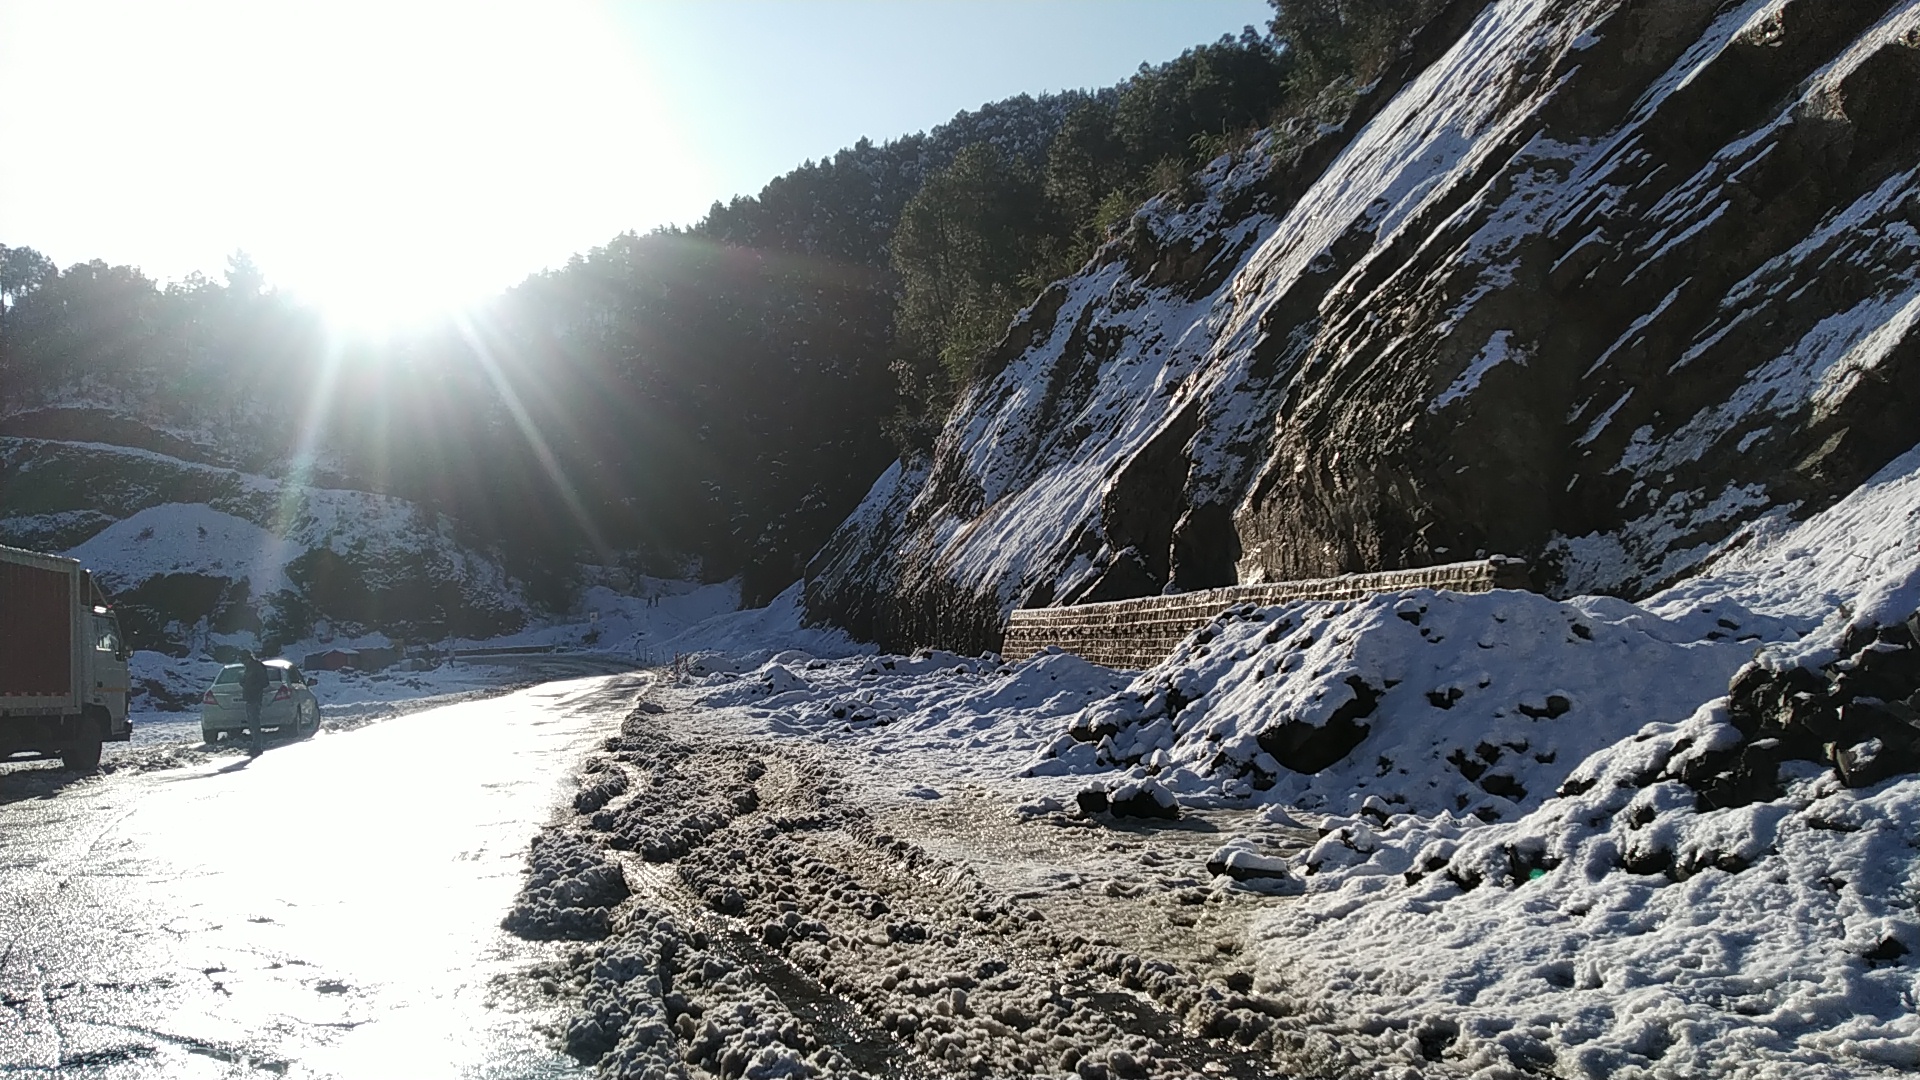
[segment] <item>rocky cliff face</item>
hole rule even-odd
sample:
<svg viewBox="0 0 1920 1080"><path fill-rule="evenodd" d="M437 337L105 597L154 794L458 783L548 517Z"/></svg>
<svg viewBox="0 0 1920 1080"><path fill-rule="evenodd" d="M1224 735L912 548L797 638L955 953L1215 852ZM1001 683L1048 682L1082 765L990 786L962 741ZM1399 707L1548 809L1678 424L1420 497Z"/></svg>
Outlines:
<svg viewBox="0 0 1920 1080"><path fill-rule="evenodd" d="M1738 544L1749 522L1823 509L1920 439L1920 2L1499 0L1450 6L1341 124L1278 130L1202 174L1198 199L1156 199L1077 276L1056 284L1017 320L988 367L996 374L966 395L931 459L887 474L810 568L809 611L886 644L992 647L1007 610L1232 583L1430 565L1493 550L1532 558L1548 591L1644 593Z"/></svg>

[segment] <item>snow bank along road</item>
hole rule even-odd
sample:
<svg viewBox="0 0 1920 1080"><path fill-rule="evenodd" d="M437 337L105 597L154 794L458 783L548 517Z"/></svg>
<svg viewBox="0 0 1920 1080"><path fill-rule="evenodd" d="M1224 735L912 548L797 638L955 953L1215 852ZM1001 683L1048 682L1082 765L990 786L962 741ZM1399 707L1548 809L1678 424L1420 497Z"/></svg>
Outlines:
<svg viewBox="0 0 1920 1080"><path fill-rule="evenodd" d="M502 697L456 704L273 748L256 760L222 751L180 768L83 778L36 765L0 772L0 1072L19 1076L180 1077L543 1077L578 1071L536 1028L542 1014L519 999L517 978L544 950L504 934L498 925L522 881L527 847L587 749L614 731L647 679L630 675L549 683Z"/></svg>
<svg viewBox="0 0 1920 1080"><path fill-rule="evenodd" d="M660 686L627 717L621 736L586 762L572 817L534 842L533 874L508 923L527 937L581 940L544 983L569 1013L561 1032L567 1050L613 1077L694 1076L1272 1076L1268 1011L1240 958L1247 918L1269 897L1219 886L1204 868L1226 834L1262 833L1272 850L1301 852L1313 834L1260 820L1252 810L1214 809L1145 825L1040 799L1011 813L1007 795L947 773L941 790L891 799L905 775L814 741L768 737L681 691Z"/></svg>

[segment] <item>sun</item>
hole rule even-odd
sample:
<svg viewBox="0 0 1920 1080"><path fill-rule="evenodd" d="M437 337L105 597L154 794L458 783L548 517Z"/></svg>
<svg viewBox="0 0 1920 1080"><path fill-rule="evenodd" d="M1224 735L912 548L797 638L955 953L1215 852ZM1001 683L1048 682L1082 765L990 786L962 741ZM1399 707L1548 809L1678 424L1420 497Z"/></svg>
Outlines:
<svg viewBox="0 0 1920 1080"><path fill-rule="evenodd" d="M287 101L301 121L278 128L263 146L286 197L262 216L271 248L257 253L267 275L315 307L339 330L360 333L391 331L439 318L611 236L643 216L659 170L654 154L674 141L648 120L654 95L632 59L609 47L598 9L563 5L537 7L387 5L376 18L333 18L301 29L299 57L330 69Z"/></svg>
<svg viewBox="0 0 1920 1080"><path fill-rule="evenodd" d="M464 312L510 282L487 272L484 261L468 260L407 235L403 224L395 222L391 230L381 230L381 216L376 214L343 220L336 236L360 234L365 243L336 245L318 238L290 255L277 271L273 260L263 260L270 279L302 305L318 314L334 337L349 339L380 339L440 324Z"/></svg>
<svg viewBox="0 0 1920 1080"><path fill-rule="evenodd" d="M41 53L22 57L47 85L61 85L78 118L44 135L70 193L56 190L104 235L129 237L168 265L156 275L175 279L196 268L212 275L235 249L248 252L270 283L310 304L341 330L378 331L430 320L627 231L675 220L662 207L704 207L716 194L673 114L673 99L607 5L573 0L487 3L342 0L322 5L196 0L154 6L127 0L77 0L27 10Z"/></svg>

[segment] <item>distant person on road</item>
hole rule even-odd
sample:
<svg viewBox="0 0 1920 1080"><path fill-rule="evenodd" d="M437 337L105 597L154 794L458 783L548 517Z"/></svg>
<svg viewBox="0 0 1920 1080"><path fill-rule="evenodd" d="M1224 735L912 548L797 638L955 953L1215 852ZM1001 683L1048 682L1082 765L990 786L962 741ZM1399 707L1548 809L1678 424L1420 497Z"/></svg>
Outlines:
<svg viewBox="0 0 1920 1080"><path fill-rule="evenodd" d="M242 653L243 673L240 681L247 722L251 737L250 756L257 756L263 751L262 711L265 692L270 680L268 669L250 650Z"/></svg>

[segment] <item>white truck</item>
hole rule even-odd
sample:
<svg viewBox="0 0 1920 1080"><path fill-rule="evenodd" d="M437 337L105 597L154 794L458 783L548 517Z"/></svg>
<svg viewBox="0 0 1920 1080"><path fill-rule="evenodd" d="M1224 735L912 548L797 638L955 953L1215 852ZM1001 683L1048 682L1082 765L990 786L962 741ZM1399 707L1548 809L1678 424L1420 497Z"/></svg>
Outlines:
<svg viewBox="0 0 1920 1080"><path fill-rule="evenodd" d="M104 742L130 738L128 655L114 614L88 571L74 559L0 546L0 759L60 758L67 768L86 771L97 768Z"/></svg>

